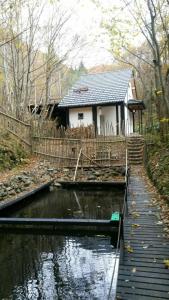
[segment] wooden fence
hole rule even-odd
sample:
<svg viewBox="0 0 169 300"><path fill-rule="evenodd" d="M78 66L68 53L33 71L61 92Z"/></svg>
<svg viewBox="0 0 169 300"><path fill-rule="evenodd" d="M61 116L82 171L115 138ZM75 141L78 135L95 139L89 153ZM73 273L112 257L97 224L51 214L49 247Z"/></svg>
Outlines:
<svg viewBox="0 0 169 300"><path fill-rule="evenodd" d="M61 138L81 139L82 138L94 138L98 136L116 136L117 132L120 134L124 133L124 124L122 124L122 128L120 128L120 124L116 124L114 127L112 123L107 122L102 126L99 128L94 125L83 126L77 127L69 127L65 128L64 126L57 128L56 124L54 121L37 119L38 120L33 120L32 125L33 135L36 136L46 137Z"/></svg>
<svg viewBox="0 0 169 300"><path fill-rule="evenodd" d="M75 166L77 161L80 150L81 149L82 153L79 165L87 166L96 164L100 166L107 165L125 165L126 146L126 142L125 138L120 138L116 137L102 140L103 139L69 139L37 137L34 137L33 142L33 152L37 155L53 162L59 167L70 167Z"/></svg>
<svg viewBox="0 0 169 300"><path fill-rule="evenodd" d="M4 129L11 134L17 138L22 144L26 151L31 151L32 143L31 129L31 125L21 121L15 118L0 111L0 125L1 129Z"/></svg>
<svg viewBox="0 0 169 300"><path fill-rule="evenodd" d="M36 131L36 126L28 124L17 119L2 112L0 112L0 126L6 130L11 134L17 138L23 145L25 149L34 153L44 159L54 162L56 166L61 167L68 167L75 166L77 161L78 156L81 149L82 154L80 160L80 165L87 166L92 164L96 164L100 166L105 165L125 165L125 157L126 141L124 137L116 136L98 136L94 139L93 128L81 128L84 134L80 133L81 138L71 138L69 137L72 133L68 132L68 137L66 135L64 130L64 137L50 137L50 131L46 131L46 135L42 136L42 131L44 134L45 129L41 131ZM79 130L77 135L75 134L76 137L79 135ZM41 132L38 136L37 134Z"/></svg>

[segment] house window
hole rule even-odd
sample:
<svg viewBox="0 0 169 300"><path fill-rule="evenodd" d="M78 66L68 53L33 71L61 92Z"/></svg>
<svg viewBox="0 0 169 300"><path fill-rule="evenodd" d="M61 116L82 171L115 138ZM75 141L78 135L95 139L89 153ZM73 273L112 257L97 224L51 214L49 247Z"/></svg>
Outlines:
<svg viewBox="0 0 169 300"><path fill-rule="evenodd" d="M78 120L83 120L84 118L84 114L82 113L78 113Z"/></svg>

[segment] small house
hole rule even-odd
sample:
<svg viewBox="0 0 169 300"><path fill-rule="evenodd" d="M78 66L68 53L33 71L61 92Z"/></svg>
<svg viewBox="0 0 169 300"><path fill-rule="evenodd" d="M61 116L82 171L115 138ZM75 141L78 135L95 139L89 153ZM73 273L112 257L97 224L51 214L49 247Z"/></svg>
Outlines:
<svg viewBox="0 0 169 300"><path fill-rule="evenodd" d="M123 134L127 135L133 133L135 130L135 111L140 110L139 119L142 123L142 111L145 107L143 101L135 100L136 96L135 88L131 70L124 70L92 74L82 75L79 79L69 91L67 95L62 99L58 106L60 109L64 109L66 113L66 123L70 128L74 128L82 126L86 127L92 125L94 125L98 135L116 135Z"/></svg>

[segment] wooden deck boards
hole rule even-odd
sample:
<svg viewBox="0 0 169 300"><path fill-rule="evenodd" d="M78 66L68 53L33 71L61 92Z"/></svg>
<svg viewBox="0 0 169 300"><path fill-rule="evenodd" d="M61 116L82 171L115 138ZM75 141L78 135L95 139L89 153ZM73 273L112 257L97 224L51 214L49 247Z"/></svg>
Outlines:
<svg viewBox="0 0 169 300"><path fill-rule="evenodd" d="M133 252L129 253L126 247L124 250L120 261L117 288L117 299L128 300L149 300L153 299L156 300L169 299L169 269L165 269L163 259L169 259L169 240L165 238L165 235L163 230L163 226L159 221L159 211L157 207L153 207L150 200L154 197L154 193L148 191L147 185L144 178L140 175L135 166L131 171L131 176L129 184L128 211L128 215L125 221L124 228L124 241L125 245L128 245ZM135 218L135 212L139 215ZM133 224L138 224L139 226L135 225Z"/></svg>

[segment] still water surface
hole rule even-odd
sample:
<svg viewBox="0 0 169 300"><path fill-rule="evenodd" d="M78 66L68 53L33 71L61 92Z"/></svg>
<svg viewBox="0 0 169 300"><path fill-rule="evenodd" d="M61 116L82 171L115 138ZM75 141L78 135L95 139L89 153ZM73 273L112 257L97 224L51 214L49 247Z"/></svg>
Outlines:
<svg viewBox="0 0 169 300"><path fill-rule="evenodd" d="M80 236L32 234L13 234L9 233L0 233L0 300L64 300L93 299L106 300L109 291L115 258L115 251L111 245L111 238L104 236ZM34 197L31 202L19 210L12 213L11 216L22 217L51 218L80 218L103 219L110 219L112 211L117 211L121 210L123 198L123 191L115 190L109 190L105 191L101 190L78 190L76 191L60 189Z"/></svg>
<svg viewBox="0 0 169 300"><path fill-rule="evenodd" d="M103 219L110 219L112 211L120 211L122 206L124 191L119 189L107 190L73 190L59 189L48 193L43 194L45 195L36 196L32 202L13 214L13 216L20 217L45 218L80 218Z"/></svg>
<svg viewBox="0 0 169 300"><path fill-rule="evenodd" d="M96 236L91 237L83 236L61 236L6 234L0 233L0 299L21 300L54 300L58 299L62 300L77 299L107 299L114 264L115 252L110 243L110 237ZM112 295L113 298L113 290Z"/></svg>

